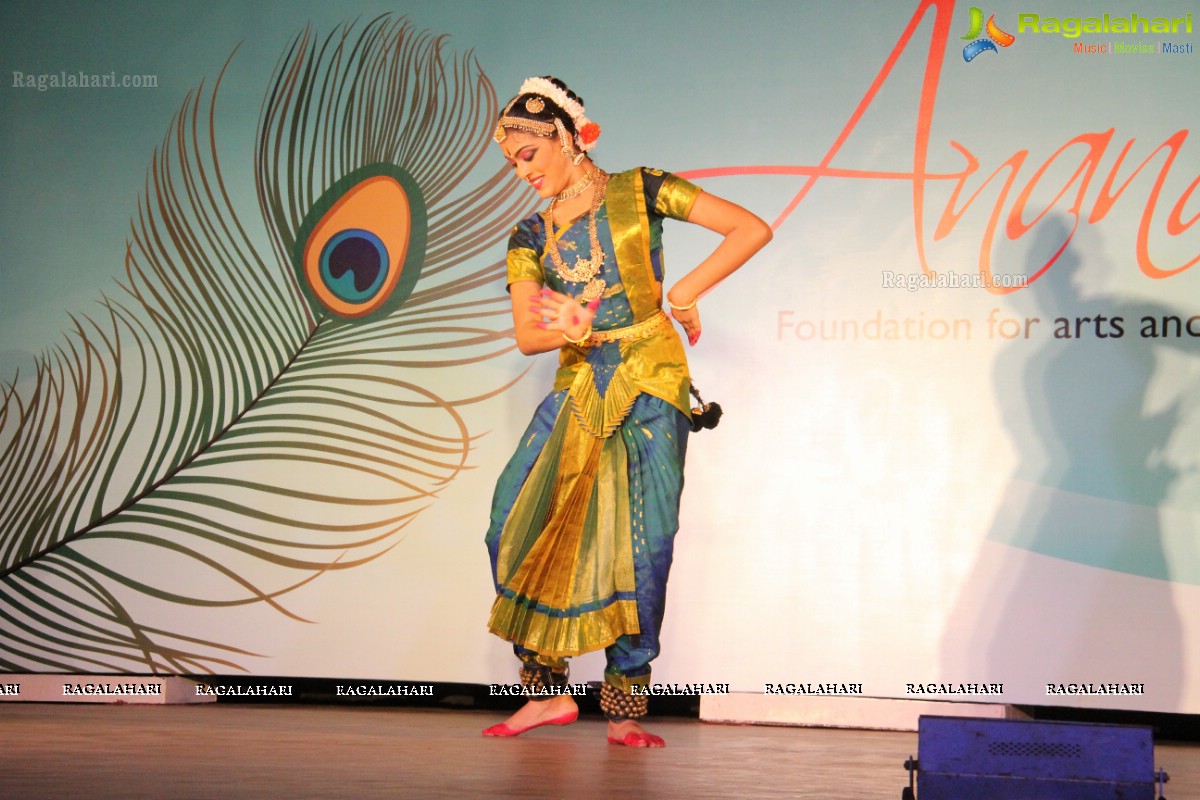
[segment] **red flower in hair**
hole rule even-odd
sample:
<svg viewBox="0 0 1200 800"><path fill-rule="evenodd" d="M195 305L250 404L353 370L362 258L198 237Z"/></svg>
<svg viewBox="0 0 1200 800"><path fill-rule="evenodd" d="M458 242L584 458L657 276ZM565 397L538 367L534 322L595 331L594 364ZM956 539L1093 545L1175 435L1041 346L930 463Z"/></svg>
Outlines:
<svg viewBox="0 0 1200 800"><path fill-rule="evenodd" d="M582 127L579 132L580 141L585 145L589 145L595 142L598 138L601 132L600 126L593 122L589 122Z"/></svg>

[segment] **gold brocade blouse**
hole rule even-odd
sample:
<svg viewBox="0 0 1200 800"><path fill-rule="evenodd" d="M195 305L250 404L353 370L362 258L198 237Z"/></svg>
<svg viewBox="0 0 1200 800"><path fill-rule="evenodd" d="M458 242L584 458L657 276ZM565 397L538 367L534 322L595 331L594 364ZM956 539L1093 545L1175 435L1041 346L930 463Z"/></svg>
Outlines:
<svg viewBox="0 0 1200 800"><path fill-rule="evenodd" d="M594 325L597 331L646 323L663 313L657 285L662 281L661 232L663 218L686 220L701 189L688 181L662 171L639 168L610 176L604 203L597 215L597 231L606 255L606 277L611 290L604 295ZM682 340L672 324L656 325L648 335L589 345L564 345L560 351L560 363L553 389L568 389L573 415L592 436L607 437L618 427L640 392L668 401L686 415L690 413L688 368ZM535 214L514 228L507 255L508 283L527 279L577 297L583 285L566 282L558 274L545 252L545 231L543 221ZM604 303L618 304L618 296L624 294L633 320L605 312ZM615 257L617 275L613 275L609 261ZM573 254L563 253L563 259L573 259ZM565 229L552 233L562 238ZM604 373L598 382L596 372Z"/></svg>

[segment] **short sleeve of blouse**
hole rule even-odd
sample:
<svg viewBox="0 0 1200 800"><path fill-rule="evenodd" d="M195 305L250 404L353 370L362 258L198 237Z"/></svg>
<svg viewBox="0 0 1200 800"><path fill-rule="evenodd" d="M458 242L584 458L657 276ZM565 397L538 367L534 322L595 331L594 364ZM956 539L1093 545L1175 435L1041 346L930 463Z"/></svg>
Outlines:
<svg viewBox="0 0 1200 800"><path fill-rule="evenodd" d="M702 192L701 188L692 183L673 174L658 169L641 168L647 208L659 216L686 221L697 196Z"/></svg>
<svg viewBox="0 0 1200 800"><path fill-rule="evenodd" d="M518 281L531 280L544 284L544 274L541 258L544 247L541 219L535 215L524 220L514 227L508 243L507 258L507 283L511 284Z"/></svg>

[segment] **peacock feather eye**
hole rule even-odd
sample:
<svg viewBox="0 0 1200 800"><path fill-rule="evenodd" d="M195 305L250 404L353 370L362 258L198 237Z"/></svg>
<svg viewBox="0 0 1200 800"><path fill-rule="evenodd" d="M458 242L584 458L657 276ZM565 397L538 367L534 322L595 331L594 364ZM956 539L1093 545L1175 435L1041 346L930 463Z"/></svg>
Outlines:
<svg viewBox="0 0 1200 800"><path fill-rule="evenodd" d="M315 313L325 309L342 318L361 319L390 313L403 305L419 278L427 241L426 209L418 185L402 168L387 163L364 166L339 180L314 203L298 231L292 265Z"/></svg>

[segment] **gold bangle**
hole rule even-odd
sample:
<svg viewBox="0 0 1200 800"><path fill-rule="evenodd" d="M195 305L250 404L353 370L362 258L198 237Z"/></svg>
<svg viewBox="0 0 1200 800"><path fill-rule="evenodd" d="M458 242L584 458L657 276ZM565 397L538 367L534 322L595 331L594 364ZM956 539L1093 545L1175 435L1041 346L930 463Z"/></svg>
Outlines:
<svg viewBox="0 0 1200 800"><path fill-rule="evenodd" d="M690 310L696 306L700 297L696 297L691 303L684 306L678 306L672 303L668 300L668 304L671 308L676 311L686 311Z"/></svg>
<svg viewBox="0 0 1200 800"><path fill-rule="evenodd" d="M568 343L579 346L588 340L592 334L592 326L589 324L582 337L578 339L572 339L567 335L565 331L561 331L562 336Z"/></svg>

